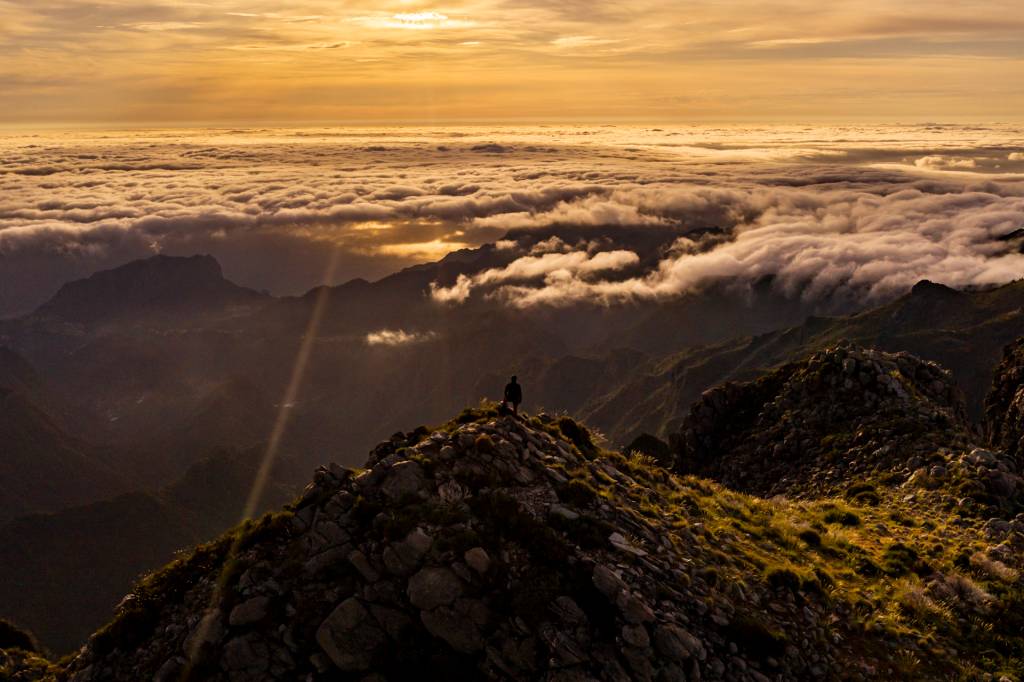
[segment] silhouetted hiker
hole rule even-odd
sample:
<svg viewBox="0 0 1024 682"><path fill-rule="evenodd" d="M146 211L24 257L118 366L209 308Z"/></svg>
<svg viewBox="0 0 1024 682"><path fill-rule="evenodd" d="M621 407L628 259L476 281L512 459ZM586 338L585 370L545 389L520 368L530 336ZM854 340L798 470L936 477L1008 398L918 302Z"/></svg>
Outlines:
<svg viewBox="0 0 1024 682"><path fill-rule="evenodd" d="M511 403L513 415L518 415L518 407L522 400L522 392L521 385L517 383L517 376L512 376L509 383L505 386L504 393L504 399L501 405L506 408Z"/></svg>

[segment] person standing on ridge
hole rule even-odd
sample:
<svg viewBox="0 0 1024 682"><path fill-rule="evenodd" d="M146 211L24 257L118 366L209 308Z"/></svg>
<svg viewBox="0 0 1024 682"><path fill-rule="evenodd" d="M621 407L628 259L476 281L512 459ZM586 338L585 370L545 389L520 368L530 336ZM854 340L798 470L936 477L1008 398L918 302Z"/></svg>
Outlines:
<svg viewBox="0 0 1024 682"><path fill-rule="evenodd" d="M509 383L505 386L504 393L504 398L502 405L506 408L511 403L513 415L518 416L518 407L522 400L522 392L521 385L517 383L517 376L512 376Z"/></svg>

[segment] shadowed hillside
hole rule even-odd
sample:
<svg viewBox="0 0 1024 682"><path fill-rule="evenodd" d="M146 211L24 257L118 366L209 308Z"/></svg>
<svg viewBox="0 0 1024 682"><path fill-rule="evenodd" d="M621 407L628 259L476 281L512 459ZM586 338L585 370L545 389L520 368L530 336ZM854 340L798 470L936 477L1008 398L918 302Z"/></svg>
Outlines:
<svg viewBox="0 0 1024 682"><path fill-rule="evenodd" d="M472 299L461 305L443 305L428 296L432 282L451 283L460 275L506 265L511 256L490 245L402 271L377 282L356 281L293 298L271 299L228 283L211 257L147 259L72 284L32 316L0 323L0 340L24 355L78 412L95 414L115 446L132 454L119 466L124 474L155 486L182 473L194 454L218 447L246 447L266 437L318 300L324 307L301 397L287 408L294 424L284 435L283 450L314 465L325 456L351 465L396 423L437 422L461 406L497 392L509 374L518 374L526 387L527 407L573 411L621 446L645 431L665 438L678 429L690 405L706 389L728 380L745 380L844 339L890 352L907 351L952 369L974 420L981 417L981 402L1003 345L1024 333L1024 288L1018 283L978 292L958 292L926 281L892 304L848 317L814 317L816 304L783 296L765 284L742 294L713 288L676 299L607 307L584 302L570 307L517 309ZM655 232L610 234L613 245L638 249L643 258L655 258L671 241Z"/></svg>
<svg viewBox="0 0 1024 682"><path fill-rule="evenodd" d="M215 536L238 521L244 500L250 491L262 449L239 452L218 452L192 465L182 478L156 492L131 492L85 506L73 506L51 514L24 515L0 526L0 613L31 629L52 650L62 653L75 649L86 635L100 625L138 576L173 559L174 553ZM294 489L282 481L294 477L286 462L279 465L259 509L275 508L287 500Z"/></svg>
<svg viewBox="0 0 1024 682"><path fill-rule="evenodd" d="M1024 283L1017 282L983 291L961 292L928 282L921 282L907 295L887 305L846 317L809 317L804 324L750 337L738 338L716 345L687 349L641 368L633 379L602 396L597 396L579 412L610 434L656 433L666 438L679 429L691 404L707 389L725 382L755 379L767 371L843 341L894 353L908 352L951 370L958 386L965 392L968 414L976 423L982 420L983 404L1004 346L1024 334Z"/></svg>
<svg viewBox="0 0 1024 682"><path fill-rule="evenodd" d="M604 451L586 427L567 417L500 418L492 405L467 411L441 427L398 434L373 449L363 471L323 466L300 498L283 510L240 526L142 580L80 653L46 673L62 680L292 679L545 679L549 680L832 679L887 680L981 679L1022 674L1021 606L1022 479L1006 454L977 447L945 371L914 358L842 347L777 371L759 382L709 395L705 402L735 413L743 439L696 438L705 450L683 450L680 461L714 459L716 448L744 448L748 439L787 450L821 427L854 432L854 440L835 439L825 450L802 450L808 465L791 468L790 487L807 499L762 498L658 467L650 457ZM845 470L846 487L822 474L830 466ZM713 421L690 427L697 436L717 433ZM817 392L834 390L834 411L823 405ZM21 662L28 680L39 676L38 662ZM881 451L864 445L876 437L888 440ZM709 473L731 480L727 468Z"/></svg>
<svg viewBox="0 0 1024 682"><path fill-rule="evenodd" d="M300 297L273 299L225 281L215 259L154 256L68 284L51 301L23 319L0 321L0 340L27 357L76 409L96 415L120 450L132 453L120 466L126 474L153 486L181 474L199 453L218 447L246 447L267 437L267 425L281 408L289 410L293 426L284 435L283 450L314 465L325 456L356 465L364 451L399 423L436 422L469 403L496 392L511 373L518 373L528 385L527 400L531 407L580 410L634 378L664 351L766 330L804 318L806 305L761 288L749 295L714 290L669 301L613 306L585 303L564 309L499 307L483 299L448 306L429 296L432 282L451 283L460 275L507 265L513 255L488 245L454 253L435 263L412 267L373 283L359 280L331 288L317 288ZM662 230L609 230L607 239L653 260L672 244L673 233ZM301 395L295 405L279 405L317 305L323 306ZM567 239L581 239L585 233L566 228L558 233ZM540 231L522 238L538 242L553 235ZM610 433L623 443L635 434ZM701 325L679 323L701 318Z"/></svg>
<svg viewBox="0 0 1024 682"><path fill-rule="evenodd" d="M104 498L125 490L128 486L125 478L115 469L113 453L106 449L98 447L67 431L72 421L60 408L60 403L53 401L42 381L29 364L6 348L0 347L0 522L19 514L40 511L49 511Z"/></svg>

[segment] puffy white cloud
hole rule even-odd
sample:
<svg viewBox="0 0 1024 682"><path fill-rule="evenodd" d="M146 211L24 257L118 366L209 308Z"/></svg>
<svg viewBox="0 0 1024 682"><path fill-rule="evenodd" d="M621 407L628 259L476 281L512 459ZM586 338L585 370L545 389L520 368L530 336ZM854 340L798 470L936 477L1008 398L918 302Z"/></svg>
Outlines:
<svg viewBox="0 0 1024 682"><path fill-rule="evenodd" d="M471 276L460 274L453 286L445 287L434 284L430 292L434 299L441 302L464 302L475 289L488 288L508 282L528 281L542 279L544 286L563 286L570 282L585 282L596 274L611 271L618 271L637 264L640 260L636 253L624 250L590 252L584 251L573 251L566 253L548 253L521 257L503 268L488 269Z"/></svg>
<svg viewBox="0 0 1024 682"><path fill-rule="evenodd" d="M367 334L365 338L367 344L371 346L378 346L393 347L421 343L438 338L436 332L410 332L400 329L395 330L387 329L382 329Z"/></svg>
<svg viewBox="0 0 1024 682"><path fill-rule="evenodd" d="M972 158L959 158L940 155L929 155L915 160L914 165L920 168L939 169L973 169L977 167L977 161Z"/></svg>
<svg viewBox="0 0 1024 682"><path fill-rule="evenodd" d="M1024 254L1000 238L1024 227L1024 198L999 196L982 192L933 194L909 188L886 196L862 192L839 191L810 195L800 190L780 190L758 218L735 226L731 238L700 251L692 240L680 240L670 254L644 275L622 279L587 280L579 277L545 280L543 287L517 284L501 288L492 294L520 307L539 304L564 305L581 301L615 302L676 296L714 285L748 287L767 276L774 278L774 286L788 295L809 300L882 301L907 291L918 280L929 279L953 286L997 284L1021 277L1024 272ZM464 297L473 283L460 281Z"/></svg>

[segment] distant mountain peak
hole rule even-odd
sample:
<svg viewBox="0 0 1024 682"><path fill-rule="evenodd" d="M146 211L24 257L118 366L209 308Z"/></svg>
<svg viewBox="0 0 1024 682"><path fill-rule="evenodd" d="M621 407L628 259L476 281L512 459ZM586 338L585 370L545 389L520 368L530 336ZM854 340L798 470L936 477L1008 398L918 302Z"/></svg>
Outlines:
<svg viewBox="0 0 1024 682"><path fill-rule="evenodd" d="M929 280L925 279L919 281L911 288L911 296L961 296L962 292L942 284L933 282Z"/></svg>
<svg viewBox="0 0 1024 682"><path fill-rule="evenodd" d="M65 284L52 299L37 310L35 316L54 317L75 322L98 322L129 313L153 313L179 308L186 312L246 303L254 303L270 297L264 294L239 286L225 279L219 262L212 255L197 255L185 257L169 256L160 254L96 273L86 278Z"/></svg>

